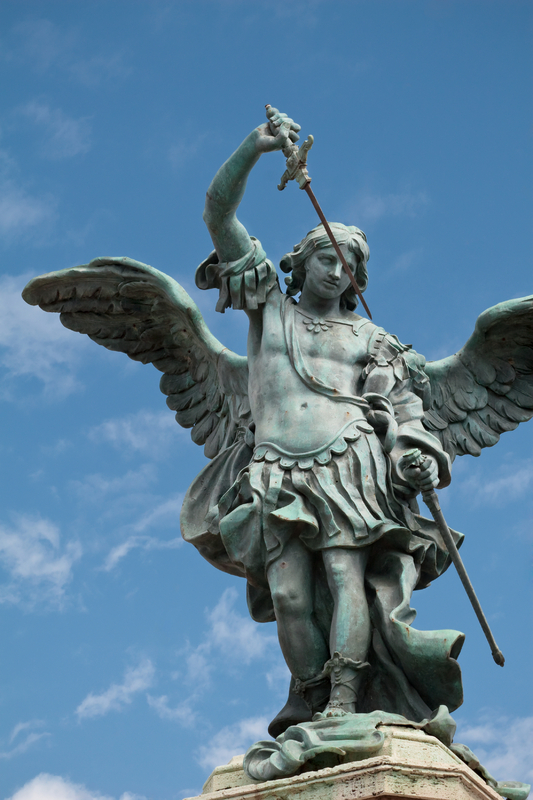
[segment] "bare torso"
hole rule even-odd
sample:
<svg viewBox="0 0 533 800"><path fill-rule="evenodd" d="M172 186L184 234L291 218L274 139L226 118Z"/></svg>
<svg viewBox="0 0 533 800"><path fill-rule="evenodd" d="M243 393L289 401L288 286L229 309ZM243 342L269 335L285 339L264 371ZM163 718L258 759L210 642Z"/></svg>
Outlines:
<svg viewBox="0 0 533 800"><path fill-rule="evenodd" d="M261 312L251 315L248 348L250 371L250 399L253 419L256 425L256 442L272 442L291 452L303 452L320 447L332 439L347 422L364 418L361 409L349 402L335 401L324 395L313 391L302 382L290 362L280 317L280 304L286 301L277 290L273 290ZM308 369L318 380L337 389L340 395L360 395L363 382L362 373L368 359L366 343L369 335L355 335L353 326L374 329L372 324L360 326L361 318L350 312L340 313L336 318L347 324L333 323L328 330L317 333L308 331L304 316L297 312L296 328L299 345Z"/></svg>

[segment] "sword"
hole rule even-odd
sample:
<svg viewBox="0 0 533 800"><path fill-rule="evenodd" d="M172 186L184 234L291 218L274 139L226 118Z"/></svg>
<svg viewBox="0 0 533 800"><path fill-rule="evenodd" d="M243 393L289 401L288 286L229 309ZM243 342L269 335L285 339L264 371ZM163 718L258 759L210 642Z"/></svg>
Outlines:
<svg viewBox="0 0 533 800"><path fill-rule="evenodd" d="M441 509L436 492L432 489L422 491L422 496L441 534L453 563L456 569L489 644L495 663L503 667L505 662L504 656L498 647L482 609L455 543ZM415 469L421 467L425 459L420 450L414 449L405 453L403 457L408 469Z"/></svg>
<svg viewBox="0 0 533 800"><path fill-rule="evenodd" d="M313 144L313 137L311 134L299 147L288 139L282 150L286 158L286 169L277 188L282 191L290 180L296 180L300 188L306 191L313 205L340 260L345 271L349 277L352 285L370 319L372 319L371 313L352 272L335 238L322 210L310 185L311 181L307 169L307 155ZM271 105L266 104L266 115L270 122L276 111Z"/></svg>

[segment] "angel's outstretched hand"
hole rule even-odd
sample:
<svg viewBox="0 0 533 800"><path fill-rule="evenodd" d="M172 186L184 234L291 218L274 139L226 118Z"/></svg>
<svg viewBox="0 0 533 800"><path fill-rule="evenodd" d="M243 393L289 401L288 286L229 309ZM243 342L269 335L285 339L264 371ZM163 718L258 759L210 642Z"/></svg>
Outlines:
<svg viewBox="0 0 533 800"><path fill-rule="evenodd" d="M420 465L414 465L410 460L403 461L403 455L398 462L398 469L408 484L418 491L429 491L437 487L439 483L438 466L436 460L431 456L427 455L422 457Z"/></svg>
<svg viewBox="0 0 533 800"><path fill-rule="evenodd" d="M298 132L302 128L284 113L268 105L267 110L268 121L257 128L256 143L257 152L262 153L271 152L282 149L288 141L294 143L299 139Z"/></svg>

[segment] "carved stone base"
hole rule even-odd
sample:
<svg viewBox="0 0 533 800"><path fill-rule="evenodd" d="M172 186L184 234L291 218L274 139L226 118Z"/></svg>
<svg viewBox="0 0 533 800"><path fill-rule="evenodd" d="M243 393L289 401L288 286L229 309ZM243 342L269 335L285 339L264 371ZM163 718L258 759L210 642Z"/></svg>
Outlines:
<svg viewBox="0 0 533 800"><path fill-rule="evenodd" d="M272 781L251 783L242 768L242 756L234 757L228 765L217 767L208 779L200 796L193 800L368 800L375 797L384 800L471 800L501 800L501 796L436 738L420 731L402 727L388 726L382 749L372 757L341 764L334 767L300 773L291 777Z"/></svg>

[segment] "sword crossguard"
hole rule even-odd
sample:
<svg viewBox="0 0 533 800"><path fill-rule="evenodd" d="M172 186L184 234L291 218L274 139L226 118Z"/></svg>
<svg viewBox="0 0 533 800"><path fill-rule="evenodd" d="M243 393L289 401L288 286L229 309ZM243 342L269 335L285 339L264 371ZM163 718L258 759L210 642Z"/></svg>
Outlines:
<svg viewBox="0 0 533 800"><path fill-rule="evenodd" d="M295 180L298 182L300 189L304 189L311 181L307 171L307 155L313 144L314 140L313 136L311 134L299 147L288 138L285 145L282 147L282 151L286 158L286 169L282 176L281 181L277 188L282 191L290 180ZM288 127L286 123L273 123L272 118L277 112L270 104L266 104L266 116L269 121L271 130L274 134L276 127Z"/></svg>
<svg viewBox="0 0 533 800"><path fill-rule="evenodd" d="M281 181L277 188L282 191L290 180L296 180L301 190L312 181L307 170L307 155L313 144L314 138L310 135L299 147L295 144L289 142L281 149L286 157L286 169L282 176Z"/></svg>
<svg viewBox="0 0 533 800"><path fill-rule="evenodd" d="M273 122L278 112L268 104L266 108L266 114L272 134L277 135L276 128L285 128L287 135L284 139L284 143L281 149L286 157L286 169L277 188L282 191L290 180L296 180L300 188L306 191L317 213L331 243L357 295L370 319L373 318L361 291L341 249L336 241L330 226L318 202L310 185L311 181L307 171L307 155L313 144L313 136L309 136L300 147L290 141L290 123L284 118L279 117Z"/></svg>

